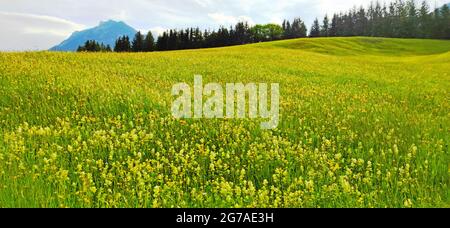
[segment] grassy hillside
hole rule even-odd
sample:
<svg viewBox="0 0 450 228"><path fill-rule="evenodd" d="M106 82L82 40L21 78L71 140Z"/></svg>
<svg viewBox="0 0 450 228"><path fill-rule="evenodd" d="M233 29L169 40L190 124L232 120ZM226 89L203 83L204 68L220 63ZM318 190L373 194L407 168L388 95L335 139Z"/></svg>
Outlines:
<svg viewBox="0 0 450 228"><path fill-rule="evenodd" d="M306 39L293 41L291 40L276 42L270 44L275 47L281 47L291 49L297 49L326 54L344 56L352 55L399 56L407 56L441 54L449 51L449 46L448 41L436 40L431 40L411 39L407 40L403 39L375 38L363 37L355 37L351 38L318 38L315 40Z"/></svg>
<svg viewBox="0 0 450 228"><path fill-rule="evenodd" d="M450 206L450 113L450 41L357 38L300 39L225 48L141 54L90 54L38 52L28 53L0 53L0 197L0 207L413 207ZM170 113L172 85L181 82L193 84L194 74L202 74L204 82L246 82L281 83L281 121L277 130L261 131L258 120L174 120Z"/></svg>

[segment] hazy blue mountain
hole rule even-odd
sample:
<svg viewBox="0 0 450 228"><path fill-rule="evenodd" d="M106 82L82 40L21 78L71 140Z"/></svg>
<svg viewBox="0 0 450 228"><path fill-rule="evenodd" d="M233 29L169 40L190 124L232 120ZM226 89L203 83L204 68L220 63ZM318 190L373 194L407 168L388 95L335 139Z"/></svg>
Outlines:
<svg viewBox="0 0 450 228"><path fill-rule="evenodd" d="M84 44L88 40L94 40L100 43L104 43L105 45L109 45L114 49L115 42L118 37L125 35L129 36L132 40L137 31L133 28L123 22L119 22L111 20L104 22L102 22L96 27L81 31L74 32L68 39L64 41L60 44L50 49L52 51L76 51L79 46Z"/></svg>

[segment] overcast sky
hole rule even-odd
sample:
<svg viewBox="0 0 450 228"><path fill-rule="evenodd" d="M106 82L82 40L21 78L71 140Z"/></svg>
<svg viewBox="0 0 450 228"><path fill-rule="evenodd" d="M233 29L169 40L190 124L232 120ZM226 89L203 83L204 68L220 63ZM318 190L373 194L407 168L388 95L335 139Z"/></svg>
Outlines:
<svg viewBox="0 0 450 228"><path fill-rule="evenodd" d="M135 28L144 31L151 30L155 32L170 28L183 28L193 26L199 26L203 28L216 28L220 25L228 25L233 24L240 20L245 20L251 23L267 23L272 22L281 23L284 18L289 19L299 16L306 21L308 28L315 17L321 17L326 14L347 10L353 6L368 5L372 0L237 0L93 0L0 0L0 50L45 50L61 42L73 32L98 25L100 21L111 19L123 21ZM450 0L436 0L436 4L440 5ZM384 0L389 3L392 0Z"/></svg>

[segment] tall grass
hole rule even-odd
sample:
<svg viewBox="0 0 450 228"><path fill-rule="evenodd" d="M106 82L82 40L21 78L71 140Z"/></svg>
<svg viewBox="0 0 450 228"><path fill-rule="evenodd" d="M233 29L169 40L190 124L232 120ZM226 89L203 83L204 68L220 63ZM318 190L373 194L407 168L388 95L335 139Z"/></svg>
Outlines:
<svg viewBox="0 0 450 228"><path fill-rule="evenodd" d="M226 48L142 54L91 54L34 52L26 53L0 53L0 207L450 207L449 177L450 103L450 41L388 39L356 37L341 38L301 39ZM248 82L281 83L281 122L277 130L260 131L259 120L174 120L170 113L172 85L181 82L193 83L194 74L201 74L205 82Z"/></svg>

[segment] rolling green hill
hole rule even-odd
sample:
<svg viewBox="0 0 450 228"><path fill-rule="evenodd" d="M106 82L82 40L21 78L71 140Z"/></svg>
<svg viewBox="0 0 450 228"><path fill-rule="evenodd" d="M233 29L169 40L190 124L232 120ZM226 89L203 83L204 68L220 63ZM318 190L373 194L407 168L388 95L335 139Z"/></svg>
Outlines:
<svg viewBox="0 0 450 228"><path fill-rule="evenodd" d="M269 43L270 46L281 47L291 49L299 49L301 50L333 55L380 55L397 56L441 54L450 51L449 42L441 40L402 39L379 38L359 37L353 37L349 38L317 38L314 40L307 39L297 40L289 40ZM261 45L264 47L268 45Z"/></svg>
<svg viewBox="0 0 450 228"><path fill-rule="evenodd" d="M339 38L299 39L224 48L150 53L52 53L46 52L0 53L0 203L0 207L446 207L450 206L450 150L450 114L450 41L354 37ZM202 75L204 82L232 83L236 82L279 83L281 92L281 122L276 130L264 131L259 128L260 120L243 119L239 120L176 120L171 117L170 110L173 99L171 91L173 85L180 82L192 83L196 74Z"/></svg>

